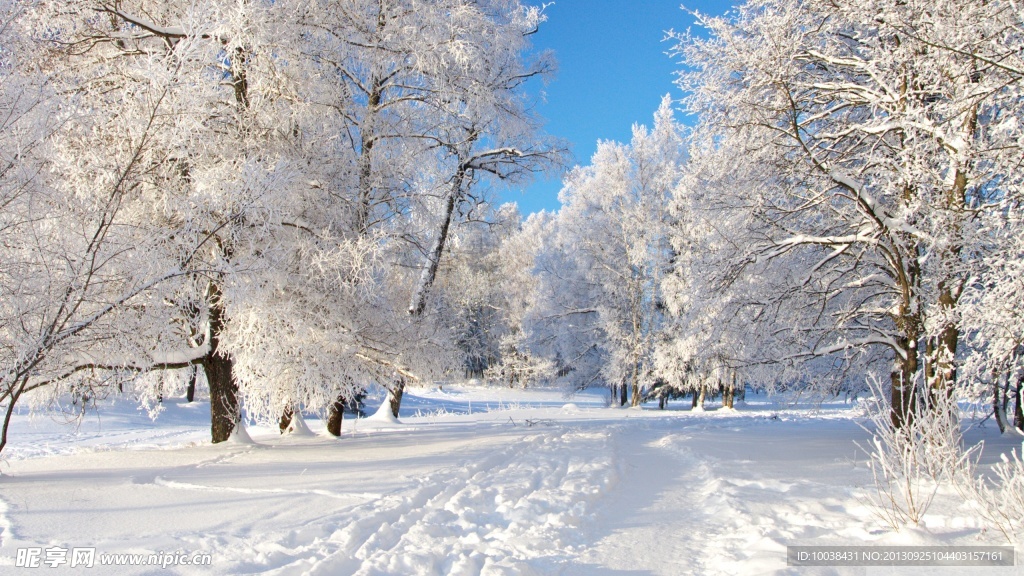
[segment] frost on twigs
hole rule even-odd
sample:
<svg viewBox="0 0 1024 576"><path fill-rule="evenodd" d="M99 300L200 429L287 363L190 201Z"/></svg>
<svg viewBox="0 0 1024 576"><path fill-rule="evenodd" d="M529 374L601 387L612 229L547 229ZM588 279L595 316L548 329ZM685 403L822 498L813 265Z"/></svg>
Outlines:
<svg viewBox="0 0 1024 576"><path fill-rule="evenodd" d="M977 468L982 444L965 449L961 436L959 411L954 398L939 393L930 399L927 406L921 410L901 428L893 428L890 423L888 406L883 403L867 403L867 419L875 430L870 445L863 448L868 454L874 481L874 493L867 496L867 505L877 517L895 530L919 524L940 487L947 485L957 493L985 525L1001 533L1009 543L1016 544L1024 534L1024 462L1017 451L1001 455L1001 460L992 467L991 474L985 475ZM878 381L871 381L872 392L878 397L882 388Z"/></svg>
<svg viewBox="0 0 1024 576"><path fill-rule="evenodd" d="M1008 456L1002 453L1001 460L993 468L994 480L989 480L984 477L972 475L968 481L956 485L958 491L965 500L974 507L977 514L990 526L1001 532L1008 542L1016 544L1024 540L1024 461L1016 449ZM1024 454L1024 442L1020 452Z"/></svg>
<svg viewBox="0 0 1024 576"><path fill-rule="evenodd" d="M867 413L868 422L874 430L870 445L861 447L869 456L868 464L874 478L874 493L866 496L866 504L879 519L896 531L919 525L942 484L947 483L957 486L969 481L981 445L964 450L962 445L959 410L954 398L943 394L937 394L911 418L907 418L903 426L896 428L891 424L889 407L883 403L868 404ZM869 384L874 395L882 397L883 386L877 379L871 378Z"/></svg>

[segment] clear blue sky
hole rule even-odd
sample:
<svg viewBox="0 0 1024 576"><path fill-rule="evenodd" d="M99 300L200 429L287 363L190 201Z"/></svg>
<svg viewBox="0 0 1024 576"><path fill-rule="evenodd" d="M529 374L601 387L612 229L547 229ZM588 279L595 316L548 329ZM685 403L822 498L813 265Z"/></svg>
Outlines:
<svg viewBox="0 0 1024 576"><path fill-rule="evenodd" d="M666 30L684 31L694 23L692 17L681 9L681 4L704 13L717 15L725 12L735 3L731 0L562 0L557 0L546 8L548 19L532 40L537 50L553 49L560 68L553 80L545 86L538 82L530 88L539 96L538 111L546 121L545 132L569 141L573 155L572 165L589 163L598 140L629 141L633 123L650 124L662 96L668 92L676 100L683 94L673 83L679 64L666 54L673 46L672 41L662 42ZM524 215L544 209L558 209L557 194L561 187L561 177L536 181L524 191L515 190L502 193L502 201L516 201Z"/></svg>

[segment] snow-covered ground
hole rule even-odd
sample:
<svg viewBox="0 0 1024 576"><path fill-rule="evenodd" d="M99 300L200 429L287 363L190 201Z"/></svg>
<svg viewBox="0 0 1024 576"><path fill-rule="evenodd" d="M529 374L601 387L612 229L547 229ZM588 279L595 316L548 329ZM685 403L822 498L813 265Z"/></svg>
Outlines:
<svg viewBox="0 0 1024 576"><path fill-rule="evenodd" d="M858 424L859 409L841 401L810 406L751 396L738 410L689 411L689 402L671 404L668 410L607 408L604 395L584 393L568 399L556 391L448 386L408 392L400 423L380 416L346 421L340 440L313 433L281 436L271 428L249 427L253 443L208 444L208 405L170 399L156 421L126 402L105 406L75 428L46 417L17 417L0 471L0 573L207 574L563 574L567 575L726 574L1019 574L1021 567L970 569L787 568L787 544L1007 544L1000 534L980 530L978 521L953 493L940 493L920 529L893 534L865 504L872 477L855 442L865 443L869 436ZM101 554L175 554L209 554L209 566L99 566ZM982 465L1021 444L1019 439L999 437L991 422L969 428L967 440L986 442ZM16 568L19 550L56 548L68 549L68 559L57 567ZM94 568L69 567L72 548L96 548ZM321 422L308 419L310 430L322 431Z"/></svg>

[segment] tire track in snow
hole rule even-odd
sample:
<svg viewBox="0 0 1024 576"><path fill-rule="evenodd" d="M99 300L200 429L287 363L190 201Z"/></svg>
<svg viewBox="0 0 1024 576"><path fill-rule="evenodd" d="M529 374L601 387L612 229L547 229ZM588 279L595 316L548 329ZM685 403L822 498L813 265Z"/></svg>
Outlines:
<svg viewBox="0 0 1024 576"><path fill-rule="evenodd" d="M381 575L548 574L559 573L581 543L578 529L591 513L595 501L616 481L606 433L553 429L551 433L529 435L496 454L461 467L442 470L419 481L416 487L356 508L345 515L352 519L348 525L336 531L324 542L315 542L308 548L315 554L281 567L280 573Z"/></svg>

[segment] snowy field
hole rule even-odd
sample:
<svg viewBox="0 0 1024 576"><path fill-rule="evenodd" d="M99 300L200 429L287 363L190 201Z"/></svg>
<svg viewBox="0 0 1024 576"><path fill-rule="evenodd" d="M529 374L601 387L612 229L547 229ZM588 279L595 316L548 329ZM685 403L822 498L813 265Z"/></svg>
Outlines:
<svg viewBox="0 0 1024 576"><path fill-rule="evenodd" d="M155 422L127 402L103 407L75 428L47 416L17 418L0 470L0 574L496 574L635 575L660 574L1021 574L1016 568L787 568L786 545L802 544L1006 545L1000 534L981 530L978 521L954 494L940 493L920 529L893 534L865 504L872 477L855 442L865 443L870 435L858 426L860 409L841 400L817 406L749 396L738 410L689 411L689 402L672 402L668 410L607 408L605 396L587 393L566 400L559 392L447 386L442 390L409 390L399 423L385 418L346 419L340 440L320 435L321 422L307 419L311 433L282 436L270 428L249 427L252 443L208 444L208 405L171 399ZM95 547L95 567L16 568L18 549ZM158 554L209 554L209 566L99 566L101 554ZM967 421L969 442L986 441L982 465L1020 445L1019 438L999 437L992 422L979 426Z"/></svg>

